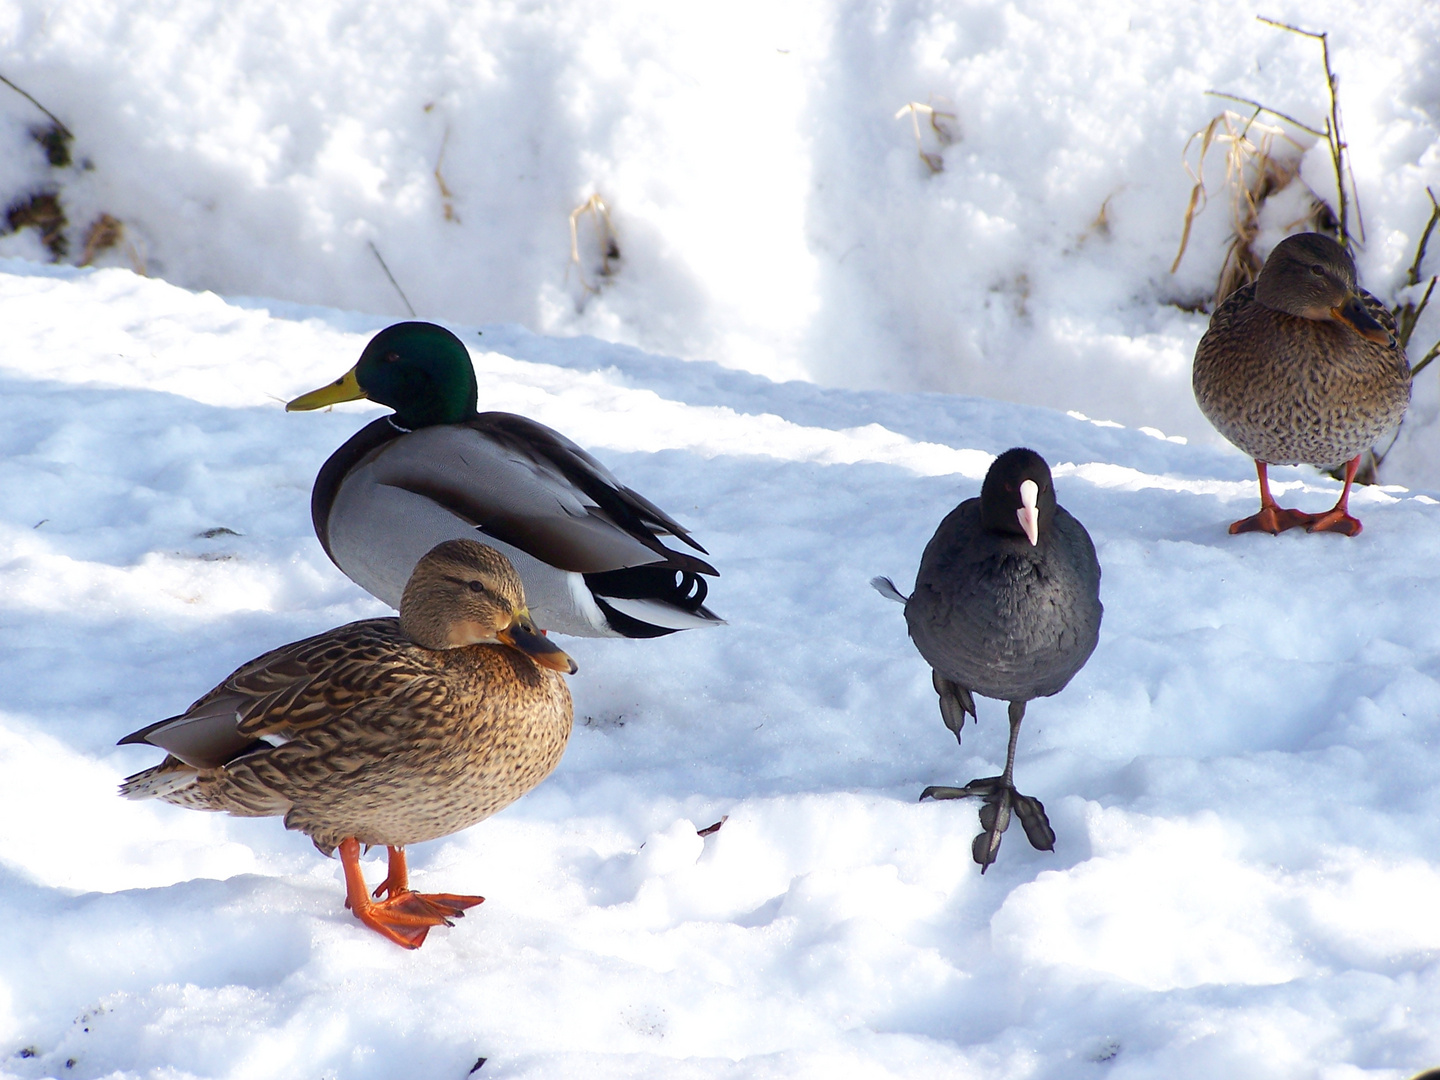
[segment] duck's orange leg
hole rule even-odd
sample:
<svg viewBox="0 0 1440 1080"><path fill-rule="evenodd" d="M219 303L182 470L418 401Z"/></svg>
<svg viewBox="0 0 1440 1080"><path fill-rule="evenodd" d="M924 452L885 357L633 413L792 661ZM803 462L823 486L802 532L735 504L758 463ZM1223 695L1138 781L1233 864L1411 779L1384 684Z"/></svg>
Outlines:
<svg viewBox="0 0 1440 1080"><path fill-rule="evenodd" d="M1344 484L1340 498L1332 509L1324 514L1312 515L1312 520L1307 526L1307 531L1312 532L1334 531L1349 536L1354 536L1362 531L1361 522L1348 513L1348 497L1361 460L1361 454L1346 463Z"/></svg>
<svg viewBox="0 0 1440 1080"><path fill-rule="evenodd" d="M464 910L484 902L484 897L471 895L440 893L416 893L409 888L407 859L403 847L389 846L388 850L388 865L387 876L375 889L373 895L377 898L387 896L397 909L417 913L431 913L449 917L462 917Z"/></svg>
<svg viewBox="0 0 1440 1080"><path fill-rule="evenodd" d="M1282 508L1274 500L1269 490L1267 463L1257 460L1255 464L1260 488L1261 508L1255 515L1232 523L1228 528L1231 535L1253 531L1264 531L1274 535L1291 528L1302 526L1309 527L1315 516L1297 510Z"/></svg>
<svg viewBox="0 0 1440 1080"><path fill-rule="evenodd" d="M483 902L484 897L449 894L419 894L408 889L408 871L403 848L389 847L390 862L386 879L376 891L377 897L382 890L388 894L385 900L373 900L366 885L360 863L360 843L353 837L342 840L339 849L347 885L346 905L362 923L403 947L414 949L422 945L431 926L452 924L450 919L461 917L466 909Z"/></svg>
<svg viewBox="0 0 1440 1080"><path fill-rule="evenodd" d="M410 891L408 883L408 865L403 847L389 846L387 850L388 854L388 863L387 876L373 891L373 896L378 899L388 895L392 897Z"/></svg>

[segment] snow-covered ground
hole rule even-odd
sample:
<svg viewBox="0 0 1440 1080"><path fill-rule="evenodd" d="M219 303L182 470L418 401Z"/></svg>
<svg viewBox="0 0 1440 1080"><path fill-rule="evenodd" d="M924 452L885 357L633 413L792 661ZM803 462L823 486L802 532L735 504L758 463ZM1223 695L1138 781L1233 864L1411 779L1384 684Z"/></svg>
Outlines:
<svg viewBox="0 0 1440 1080"><path fill-rule="evenodd" d="M454 326L474 351L484 407L517 410L565 431L694 528L722 572L711 598L730 626L647 642L572 640L577 728L560 770L528 798L471 831L411 850L418 886L485 893L485 905L410 955L363 929L343 910L340 869L274 820L242 821L116 798L115 783L156 756L114 739L184 706L242 661L275 644L383 610L329 565L309 529L308 488L321 461L376 408L286 415L280 401L337 376L385 318L192 293L121 270L73 271L0 262L0 384L7 420L0 433L0 1070L5 1077L455 1077L546 1077L1402 1078L1440 1061L1440 629L1440 503L1422 493L1369 487L1355 496L1362 536L1227 536L1224 526L1256 501L1250 463L1238 454L1043 409L956 396L832 390L502 325ZM975 492L992 453L1031 444L1051 461L1062 502L1090 528L1104 568L1105 621L1097 653L1063 694L1031 705L1016 764L1021 788L1044 799L1060 839L1053 855L1032 851L1015 829L984 878L971 861L974 803L916 803L921 787L996 773L1004 756L1003 706L982 699L980 724L957 750L897 608L866 585L879 572L907 587L924 543L945 511ZM1285 500L1316 509L1334 500L1336 484L1290 468L1276 471Z"/></svg>
<svg viewBox="0 0 1440 1080"><path fill-rule="evenodd" d="M1189 395L1189 362L1206 317L1193 308L1213 293L1230 227L1220 148L1206 160L1211 203L1197 218L1185 259L1171 275L1192 182L1184 167L1186 140L1225 108L1248 110L1207 90L1250 97L1318 129L1329 109L1319 43L1256 21L1257 13L1328 34L1365 229L1361 277L1387 304L1397 299L1440 181L1440 10L1435 0L1191 0L1166 5L1149 0L731 0L721 8L659 0L606 3L480 0L245 0L9 0L0 6L0 73L33 95L74 131L74 166L52 169L27 131L45 118L28 100L0 85L0 208L33 191L57 190L69 216L69 260L80 259L88 226L104 211L124 223L125 241L97 257L190 287L401 316L406 310L375 255L378 251L421 317L472 323L509 322L546 334L590 334L669 355L837 387L960 392L1048 406L1217 442ZM1325 145L1292 124L1275 144L1315 192L1333 201L1336 187ZM1422 449L1390 461L1389 479L1440 487L1440 403L1413 423L1430 428ZM597 194L608 207L619 255L604 277L595 217L578 218L579 265L572 265L569 214ZM1266 252L1305 212L1301 183L1266 204L1259 247ZM46 258L36 229L0 237L0 255ZM918 148L907 102L937 108L948 142L920 115ZM1440 303L1415 334L1421 352L1440 336Z"/></svg>
<svg viewBox="0 0 1440 1080"><path fill-rule="evenodd" d="M0 70L73 130L72 164L53 167L30 133L45 114L0 84L0 213L47 192L59 199L71 264L102 213L124 226L93 272L52 265L37 227L0 237L0 1077L466 1077L618 1077L1401 1078L1440 1061L1440 364L1425 374L1384 478L1412 485L1357 491L1362 536L1227 537L1224 525L1255 507L1253 471L1194 408L1188 370L1230 230L1219 152L1204 172L1212 194L1172 275L1190 184L1181 152L1234 92L1318 126L1328 109L1318 44L1256 21L1256 13L1327 32L1366 229L1361 280L1387 302L1417 297L1440 266L1438 237L1416 287L1402 287L1440 177L1440 7L1433 0L1146 3L1141 0L735 0L728 4L318 0L12 0L0 5ZM695 530L721 570L711 604L731 625L650 642L575 640L577 730L557 775L491 822L411 852L418 886L485 893L487 904L406 955L344 913L338 867L274 821L239 821L117 799L115 782L155 758L115 739L183 707L241 662L276 644L383 610L330 566L309 528L308 493L319 463L376 409L286 416L280 403L345 371L371 333L406 312L400 289L421 317L447 321L474 350L484 407L518 411L564 431ZM1003 707L991 701L957 749L897 609L865 584L883 572L905 588L942 514L976 491L992 454L1019 443L1048 457L1064 504L1090 528L1104 568L1101 646L1069 689L1030 707L1016 764L1021 789L1044 799L1060 841L1047 855L1013 832L983 879L970 859L974 804L916 804L921 788L994 773L1004 757ZM1285 502L1323 509L1337 489L1310 469L1275 469ZM1290 125L1302 180L1322 198L1335 192L1324 145ZM1267 251L1305 209L1299 184L1266 203L1258 247ZM568 218L594 194L608 210L618 257L606 260L598 212ZM1440 302L1416 327L1412 356L1440 337Z"/></svg>

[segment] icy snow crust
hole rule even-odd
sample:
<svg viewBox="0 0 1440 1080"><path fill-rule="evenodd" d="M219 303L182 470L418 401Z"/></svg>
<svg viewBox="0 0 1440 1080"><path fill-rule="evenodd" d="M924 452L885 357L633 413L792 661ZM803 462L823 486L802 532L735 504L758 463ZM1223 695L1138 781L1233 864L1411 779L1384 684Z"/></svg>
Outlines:
<svg viewBox="0 0 1440 1080"><path fill-rule="evenodd" d="M730 626L647 642L572 640L577 729L558 772L530 796L474 830L411 850L417 887L484 893L487 903L410 955L365 930L343 910L340 869L274 820L243 821L117 798L115 782L156 759L115 739L184 705L265 648L384 610L330 566L310 531L308 489L323 458L379 410L365 405L287 416L280 402L338 376L385 319L191 293L119 270L69 271L0 262L1 379L7 415L0 446L0 1073L8 1077L456 1077L484 1056L480 1077L955 1077L1402 1078L1440 1059L1440 860L1439 507L1432 497L1391 487L1356 492L1362 536L1226 536L1224 524L1255 506L1251 465L1239 455L1041 409L952 396L828 390L650 354L588 338L545 339L511 326L453 327L473 349L484 407L519 411L566 432L693 528L722 571L711 598ZM976 493L991 454L1029 444L1053 464L1061 501L1089 527L1104 567L1105 620L1098 651L1063 694L1031 705L1016 762L1021 788L1044 799L1059 837L1054 854L1035 853L1014 828L985 878L971 861L974 803L917 804L920 789L997 773L1004 758L1004 707L989 700L959 749L941 723L927 669L906 638L901 610L866 585L879 572L908 588L925 541L953 504ZM1333 502L1337 486L1301 469L1274 470L1283 500L1315 509Z"/></svg>

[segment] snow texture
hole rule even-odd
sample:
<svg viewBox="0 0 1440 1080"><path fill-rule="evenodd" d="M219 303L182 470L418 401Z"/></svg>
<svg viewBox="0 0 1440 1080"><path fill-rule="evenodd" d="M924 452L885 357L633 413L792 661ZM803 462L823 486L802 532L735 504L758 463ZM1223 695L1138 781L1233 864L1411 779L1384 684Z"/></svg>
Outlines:
<svg viewBox="0 0 1440 1080"><path fill-rule="evenodd" d="M1216 436L1192 403L1188 371L1230 230L1219 154L1183 262L1171 273L1192 181L1181 163L1186 141L1239 93L1318 126L1328 107L1317 43L1257 22L1250 4L1027 0L736 0L728 4L313 0L13 0L0 6L0 70L74 130L73 163L56 168L30 133L45 115L0 84L0 210L50 192L69 214L58 266L33 227L0 235L0 641L0 1077L445 1077L517 1078L1401 1079L1440 1062L1440 385L1428 370L1379 485L1352 496L1362 536L1227 536L1224 526L1257 506L1251 463ZM117 798L116 782L156 759L115 739L184 707L240 663L278 644L385 610L330 566L309 527L308 490L325 456L380 410L363 404L288 416L280 404L345 372L371 334L407 311L379 258L421 316L447 322L473 350L484 408L513 410L559 429L693 529L721 572L710 599L729 626L652 641L572 640L577 731L555 776L490 822L410 852L417 887L486 894L487 903L410 955L363 929L343 908L340 869L274 820L243 821ZM880 573L908 591L925 541L1001 450L1023 443L1048 458L1061 500L1096 540L1106 614L1098 650L1063 694L1031 704L1018 748L1017 784L1045 802L1059 842L1039 854L1013 828L984 878L970 859L975 803L916 803L921 788L998 773L1005 751L1004 706L989 700L957 749L898 609L867 586ZM1280 0L1260 13L1329 34L1365 226L1361 282L1387 302L1420 298L1440 247L1404 285L1440 174L1440 7L1431 0ZM1323 510L1339 486L1308 468L1271 471L1283 503ZM1258 247L1268 251L1305 208L1300 186L1266 204ZM1291 126L1304 183L1333 198L1326 148ZM105 212L124 223L123 239L78 271L89 225ZM597 193L610 212L617 258L592 213L578 216L574 265L568 215ZM950 112L917 146L907 101ZM1410 343L1417 358L1440 334L1434 303Z"/></svg>
<svg viewBox="0 0 1440 1080"><path fill-rule="evenodd" d="M379 253L420 316L471 324L514 322L546 334L590 334L656 352L831 386L969 393L1069 410L1219 443L1190 397L1189 366L1230 235L1222 147L1206 159L1209 200L1172 275L1192 180L1184 168L1186 141L1224 109L1250 110L1209 90L1249 97L1319 129L1329 110L1319 43L1259 22L1251 3L1022 0L732 0L722 11L658 0L606 4L433 0L388 5L356 0L213 2L190 0L13 0L0 7L0 72L32 94L75 132L73 167L53 169L28 132L45 118L25 99L0 85L0 203L37 191L58 190L69 215L70 261L82 257L87 226L105 211L125 223L125 240L96 261L131 266L187 287L402 316L406 310L375 254ZM1361 281L1388 303L1422 293L1404 284L1440 178L1440 7L1434 0L1276 0L1260 13L1328 34L1364 222ZM1300 163L1302 180L1266 204L1258 246L1262 255L1304 216L1307 187L1334 202L1336 185L1325 144L1292 123L1275 151ZM1432 375L1386 478L1440 487L1440 398ZM570 213L597 194L609 209L619 259L608 260L593 214L577 218L578 264L571 265ZM0 238L0 255L46 258L35 228ZM1415 331L1420 353L1440 336L1440 303ZM895 114L911 101L940 110L938 130L924 115ZM1424 271L1440 272L1440 239Z"/></svg>
<svg viewBox="0 0 1440 1080"><path fill-rule="evenodd" d="M652 641L569 639L578 727L558 772L531 795L476 829L411 850L418 888L483 892L486 905L409 955L362 928L343 909L340 869L274 820L242 821L116 798L115 782L156 757L114 739L184 706L242 661L273 645L384 610L330 567L309 529L307 489L323 457L378 410L366 404L288 415L279 403L342 372L384 319L190 293L122 270L56 270L10 260L0 274L7 423L0 433L0 909L0 1073L12 1077L466 1076L531 1077L1403 1077L1440 1059L1440 772L1437 500L1391 486L1356 493L1362 536L1227 536L1224 526L1256 502L1246 458L1060 412L956 396L831 390L656 356L592 339L548 340L512 326L454 327L473 348L484 407L517 410L568 433L695 529L723 572L711 596L730 626ZM977 487L993 453L1030 444L1051 462L1062 502L1088 526L1101 557L1106 617L1098 650L1065 692L1030 707L1016 768L1022 788L1044 800L1060 839L1053 855L1032 851L1014 829L985 878L970 860L975 803L916 803L921 787L997 773L1005 752L1003 706L982 699L980 723L957 749L896 606L868 588L871 574L890 573L906 589L935 523ZM1338 485L1300 469L1276 469L1282 499L1311 508L1331 503Z"/></svg>

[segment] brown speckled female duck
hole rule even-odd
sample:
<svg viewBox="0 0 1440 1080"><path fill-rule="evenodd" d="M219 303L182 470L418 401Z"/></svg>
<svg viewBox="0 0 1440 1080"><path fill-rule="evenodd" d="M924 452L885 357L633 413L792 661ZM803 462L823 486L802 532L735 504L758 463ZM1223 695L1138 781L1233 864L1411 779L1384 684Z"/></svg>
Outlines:
<svg viewBox="0 0 1440 1080"><path fill-rule="evenodd" d="M1217 309L1196 350L1192 383L1197 403L1210 421L1230 441L1255 459L1261 494L1261 511L1230 526L1230 532L1263 531L1275 534L1292 527L1357 535L1362 524L1348 513L1348 496L1362 452L1401 421L1410 400L1410 368L1395 338L1393 317L1371 294L1357 287L1354 261L1338 243L1317 233L1288 236L1272 251L1256 281L1233 292ZM1323 514L1310 514L1277 506L1268 489L1267 464L1337 465L1346 462L1344 488L1334 508Z"/></svg>
<svg viewBox="0 0 1440 1080"><path fill-rule="evenodd" d="M440 543L418 562L402 596L400 616L355 622L269 652L241 667L183 713L124 737L120 744L149 743L170 752L162 764L129 777L120 789L127 798L159 798L178 805L245 816L284 815L285 826L306 833L327 856L338 847L345 870L348 906L364 924L405 947L418 948L432 926L445 924L484 899L478 896L415 893L409 889L404 846L455 833L497 812L541 782L557 766L572 728L572 702L561 673L576 670L570 658L539 633L529 615L519 577L504 555L472 540ZM359 863L361 844L389 847L389 873L370 899Z"/></svg>

